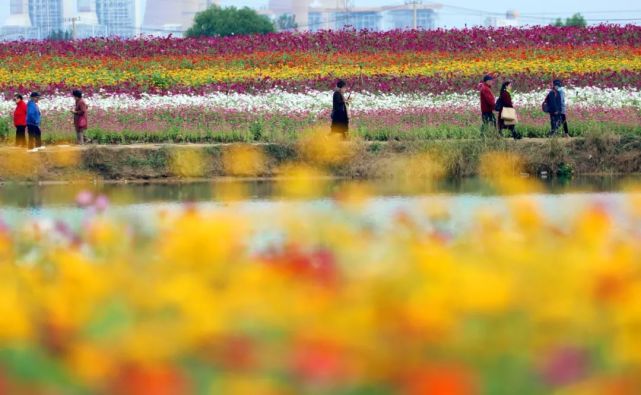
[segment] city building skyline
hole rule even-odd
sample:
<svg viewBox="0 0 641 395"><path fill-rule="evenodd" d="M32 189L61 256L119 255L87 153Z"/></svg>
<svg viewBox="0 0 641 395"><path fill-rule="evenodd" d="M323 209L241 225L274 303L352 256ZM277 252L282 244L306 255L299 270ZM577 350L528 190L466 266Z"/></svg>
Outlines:
<svg viewBox="0 0 641 395"><path fill-rule="evenodd" d="M383 30L408 28L414 26L414 14L412 6L399 1L329 0L252 0L233 2L225 0L2 0L0 6L0 40L46 38L54 31L72 32L76 38L114 35L128 37L143 35L180 35L192 25L195 14L214 4L225 6L234 5L241 6L250 5L274 20L284 14L293 15L300 30L339 29L347 25L359 29ZM519 13L515 11L502 12L477 10L445 4L441 10L436 3L429 4L425 2L417 7L416 27L429 29L448 26L443 22L453 15L467 15L466 19L471 20L470 26L479 25L501 27L551 23L551 18L532 14L532 10ZM587 11L588 23L597 23L602 19L594 19L598 13ZM621 19L623 24L628 19Z"/></svg>
<svg viewBox="0 0 641 395"><path fill-rule="evenodd" d="M44 39L60 32L79 38L98 36L110 36L131 37L141 35L164 35L171 34L178 35L190 27L197 12L201 11L214 4L219 4L219 0L190 0L186 1L166 0L9 0L0 6L0 39L8 40L15 39Z"/></svg>

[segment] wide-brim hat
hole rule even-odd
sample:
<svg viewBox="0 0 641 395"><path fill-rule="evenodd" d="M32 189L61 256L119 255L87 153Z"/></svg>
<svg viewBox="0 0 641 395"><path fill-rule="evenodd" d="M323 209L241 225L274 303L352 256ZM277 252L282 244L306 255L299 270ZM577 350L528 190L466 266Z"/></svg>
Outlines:
<svg viewBox="0 0 641 395"><path fill-rule="evenodd" d="M34 98L42 96L37 92L32 92L30 95L31 98Z"/></svg>

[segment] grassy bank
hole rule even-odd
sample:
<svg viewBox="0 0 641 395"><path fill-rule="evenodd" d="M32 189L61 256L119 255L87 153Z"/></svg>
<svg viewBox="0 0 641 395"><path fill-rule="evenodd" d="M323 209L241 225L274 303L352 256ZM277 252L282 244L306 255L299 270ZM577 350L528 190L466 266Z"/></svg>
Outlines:
<svg viewBox="0 0 641 395"><path fill-rule="evenodd" d="M316 113L268 114L247 112L215 111L197 111L193 109L152 109L154 110L125 112L92 110L88 135L96 144L176 144L257 143L292 144L310 130L327 130L329 126L329 113ZM475 111L452 112L432 109L408 109L403 111L385 111L356 114L351 123L350 132L353 138L373 142L457 139L481 139L480 115ZM568 115L571 137L585 137L596 134L609 134L641 136L641 113L637 108L628 107L621 109L597 109L573 108ZM46 145L62 144L75 141L75 133L71 124L68 112L50 111L43 119L43 138ZM544 138L549 131L549 117L538 109L520 109L518 131L522 136L532 138ZM0 138L12 144L14 132L11 119L6 118L0 122Z"/></svg>
<svg viewBox="0 0 641 395"><path fill-rule="evenodd" d="M558 139L528 139L517 141L505 139L473 139L445 140L337 143L331 146L333 158L323 159L325 147L316 147L311 150L303 144L187 144L106 146L98 145L83 147L50 147L38 153L30 153L14 148L1 148L2 154L6 159L0 163L0 179L4 181L40 181L113 180L146 180L176 178L202 178L236 176L271 177L287 175L288 165L295 164L317 169L322 175L356 178L392 177L408 177L408 166L422 174L428 170L441 177L463 177L479 174L482 157L488 153L499 152L513 154L520 158L519 165L514 171L538 174L545 172L551 176L568 176L574 174L612 173L625 174L641 172L641 136L594 135L584 138Z"/></svg>

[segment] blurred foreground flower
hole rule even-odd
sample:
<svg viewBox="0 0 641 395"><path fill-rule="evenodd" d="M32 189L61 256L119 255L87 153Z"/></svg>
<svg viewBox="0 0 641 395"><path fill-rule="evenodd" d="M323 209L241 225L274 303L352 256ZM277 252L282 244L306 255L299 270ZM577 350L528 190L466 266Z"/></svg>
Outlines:
<svg viewBox="0 0 641 395"><path fill-rule="evenodd" d="M344 140L340 135L331 133L325 128L317 128L304 133L298 141L298 149L302 157L303 162L319 167L324 167L338 165L349 160L352 154L353 142Z"/></svg>
<svg viewBox="0 0 641 395"><path fill-rule="evenodd" d="M471 395L482 394L635 394L641 390L641 309L637 306L641 293L641 242L632 228L639 228L639 217L617 227L607 206L594 204L576 212L560 226L542 215L537 205L522 197L508 199L504 213L477 215L467 230L444 238L437 224L445 219L444 207L400 213L387 223L375 225L359 204L330 204L331 209L312 214L296 209L298 203L280 203L284 208L262 215L233 206L203 212L193 205L180 212L147 214L157 228L143 233L124 219L109 215L89 216L78 233L64 223L42 219L23 229L8 228L0 232L0 316L0 389L6 393L113 393L139 395L225 392L244 393L357 393ZM279 185L284 196L309 196L322 186L322 173L308 167L289 167ZM77 202L84 206L97 204L97 197L83 192ZM343 188L344 197L367 195L357 186Z"/></svg>
<svg viewBox="0 0 641 395"><path fill-rule="evenodd" d="M189 147L185 148L181 147L179 148L173 148L170 152L170 167L171 173L175 176L185 178L194 178L203 177L205 173L205 159L202 152L196 147Z"/></svg>
<svg viewBox="0 0 641 395"><path fill-rule="evenodd" d="M483 155L480 159L479 174L499 192L505 194L514 194L534 192L540 189L538 185L524 176L525 172L521 158L516 154L500 152L491 152Z"/></svg>
<svg viewBox="0 0 641 395"><path fill-rule="evenodd" d="M233 145L225 149L223 156L224 167L227 175L231 176L254 177L261 175L265 170L265 157L260 147L253 145Z"/></svg>
<svg viewBox="0 0 641 395"><path fill-rule="evenodd" d="M327 183L328 179L327 175L315 168L302 165L285 165L280 170L281 173L277 183L277 187L280 195L290 198L315 198L321 196L324 188Z"/></svg>

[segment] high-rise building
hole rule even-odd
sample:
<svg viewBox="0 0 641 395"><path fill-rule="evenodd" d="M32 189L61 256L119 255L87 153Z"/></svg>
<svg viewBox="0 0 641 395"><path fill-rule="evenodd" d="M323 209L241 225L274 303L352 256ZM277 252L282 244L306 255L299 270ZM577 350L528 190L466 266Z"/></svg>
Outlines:
<svg viewBox="0 0 641 395"><path fill-rule="evenodd" d="M495 27L515 27L519 26L519 12L515 10L510 10L506 12L506 13L504 18L498 17L490 17L486 18L485 23L486 26Z"/></svg>
<svg viewBox="0 0 641 395"><path fill-rule="evenodd" d="M29 16L29 7L28 0L10 0L7 5L5 2L2 22L4 22L0 31L2 38L7 40L25 38L29 38L28 33L30 29L31 23Z"/></svg>
<svg viewBox="0 0 641 395"><path fill-rule="evenodd" d="M64 17L63 0L29 0L28 9L31 24L36 31L38 38L45 38L51 34L63 30L63 21Z"/></svg>
<svg viewBox="0 0 641 395"><path fill-rule="evenodd" d="M29 5L28 0L9 0L9 15L7 19L4 24L5 27L29 27L31 23L29 16Z"/></svg>
<svg viewBox="0 0 641 395"><path fill-rule="evenodd" d="M98 24L98 20L96 11L97 1L95 0L75 0L75 5L73 1L72 1L69 7L65 7L65 11L68 10L69 15L65 15L66 18L77 18L80 24L90 26Z"/></svg>
<svg viewBox="0 0 641 395"><path fill-rule="evenodd" d="M143 26L148 31L152 30L161 33L179 33L187 29L192 26L195 15L199 12L205 9L210 5L219 4L219 0L184 0L180 1L172 0L147 0Z"/></svg>
<svg viewBox="0 0 641 395"><path fill-rule="evenodd" d="M136 4L135 0L96 0L96 12L98 21L106 36L132 37L138 34L136 26Z"/></svg>
<svg viewBox="0 0 641 395"><path fill-rule="evenodd" d="M314 2L311 0L270 0L269 5L269 9L275 17L285 14L293 15L296 23L300 26L307 26L309 23L309 13L310 5ZM323 2L327 3L328 1Z"/></svg>
<svg viewBox="0 0 641 395"><path fill-rule="evenodd" d="M414 26L414 10L413 5L373 7L355 7L353 1L347 0L270 0L268 9L261 12L273 18L277 18L283 14L292 14L301 30L313 31L351 27L359 30L363 29L374 30L397 29L410 28ZM420 4L416 11L416 26L422 28L431 28L435 26L436 9L441 8L439 3Z"/></svg>
<svg viewBox="0 0 641 395"><path fill-rule="evenodd" d="M411 9L399 9L397 10L390 10L388 13L390 25L388 26L392 29L404 29L413 28L414 24L414 11ZM426 29L431 29L435 27L436 23L436 14L434 10L430 8L421 8L416 10L416 24L417 28Z"/></svg>

